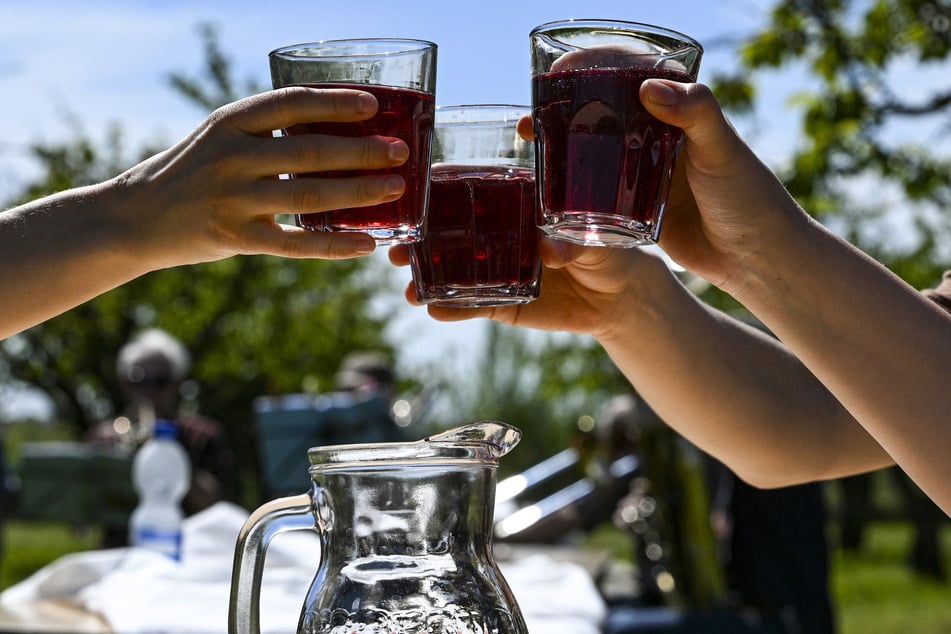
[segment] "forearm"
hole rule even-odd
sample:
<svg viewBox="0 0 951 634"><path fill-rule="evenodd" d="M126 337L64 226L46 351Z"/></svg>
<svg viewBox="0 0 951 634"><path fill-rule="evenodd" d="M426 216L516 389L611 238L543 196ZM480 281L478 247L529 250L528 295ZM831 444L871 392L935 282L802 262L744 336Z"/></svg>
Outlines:
<svg viewBox="0 0 951 634"><path fill-rule="evenodd" d="M0 340L77 305L145 272L144 260L133 256L130 243L122 237L123 228L115 211L117 204L114 185L95 185L50 196L0 213L0 253L3 261L0 267L0 288L3 292L0 314Z"/></svg>
<svg viewBox="0 0 951 634"><path fill-rule="evenodd" d="M167 267L213 261L239 254L265 254L285 257L339 259L365 255L376 247L369 234L315 232L275 222L275 214L311 213L391 202L403 194L404 179L387 171L406 162L410 151L404 142L381 136L343 137L316 135L274 138L272 131L314 121L355 122L373 117L378 107L373 96L354 90L328 90L294 87L262 93L219 108L188 136L173 147L142 162L107 183L71 190L0 213L0 302L0 339L27 328L149 271ZM279 174L329 171L382 171L339 179L278 179Z"/></svg>
<svg viewBox="0 0 951 634"><path fill-rule="evenodd" d="M655 117L685 130L686 138L681 164L688 187L673 188L661 244L676 260L739 300L781 340L792 356L751 353L744 345L731 355L730 346L738 346L732 332L715 343L713 328L701 318L678 331L690 338L690 345L675 346L676 332L652 343L653 348L667 349L668 363L655 349L653 365L662 369L670 386L655 378L652 390L674 402L678 389L696 400L722 393L725 401L706 400L722 428L734 432L752 455L783 440L783 434L774 434L763 444L738 436L746 431L755 434L755 427L742 425L746 412L761 420L763 429L788 431L798 457L784 469L831 463L826 475L873 467L889 456L947 511L951 510L951 481L946 474L951 444L951 392L946 385L951 372L951 317L871 259L826 230L804 213L766 166L739 139L706 87L650 80L642 86L642 101ZM641 352L616 347L615 355L635 382L652 380L637 371L651 366L623 356ZM715 374L712 361L718 356L731 360L727 381L698 386L698 375ZM685 408L654 398L659 407L672 408L667 417L685 414L678 424L697 426L685 413L702 418L704 407ZM760 392L782 394L781 406L771 408L743 386L756 386ZM713 447L718 439L698 435Z"/></svg>
<svg viewBox="0 0 951 634"><path fill-rule="evenodd" d="M632 316L623 326L599 339L619 368L662 419L701 448L726 463L743 478L758 486L781 486L867 470L889 463L888 457L819 382L789 351L773 338L702 304L666 272L642 281L643 290L629 294L632 304L626 311Z"/></svg>
<svg viewBox="0 0 951 634"><path fill-rule="evenodd" d="M748 260L743 279L730 292L761 318L788 346L912 478L947 511L951 510L951 483L946 474L951 451L951 390L947 389L951 368L951 317L875 261L815 223L805 223L786 234L786 239L775 241L772 249Z"/></svg>

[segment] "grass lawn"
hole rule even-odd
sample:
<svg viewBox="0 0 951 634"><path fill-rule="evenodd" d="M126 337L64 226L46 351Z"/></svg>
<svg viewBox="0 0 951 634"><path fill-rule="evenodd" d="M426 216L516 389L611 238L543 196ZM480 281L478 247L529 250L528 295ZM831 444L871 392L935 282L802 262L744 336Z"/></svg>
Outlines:
<svg viewBox="0 0 951 634"><path fill-rule="evenodd" d="M912 527L907 523L881 522L873 525L866 535L865 545L859 553L845 553L838 551L833 554L831 584L836 603L841 634L951 634L951 581L941 582L917 575L904 563L912 538ZM946 569L951 574L951 528L945 527L942 536L943 557Z"/></svg>
<svg viewBox="0 0 951 634"><path fill-rule="evenodd" d="M68 526L52 522L27 522L8 520L4 529L2 561L0 561L0 588L6 588L27 577L37 570L65 554L85 550L95 549L100 542L99 532L95 530L77 531Z"/></svg>

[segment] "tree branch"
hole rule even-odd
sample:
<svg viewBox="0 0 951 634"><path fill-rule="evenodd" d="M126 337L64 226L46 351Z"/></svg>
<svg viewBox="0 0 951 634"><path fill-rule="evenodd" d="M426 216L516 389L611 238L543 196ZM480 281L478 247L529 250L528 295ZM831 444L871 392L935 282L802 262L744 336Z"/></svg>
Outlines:
<svg viewBox="0 0 951 634"><path fill-rule="evenodd" d="M935 114L942 110L951 106L951 90L941 94L935 94L930 100L925 103L916 105L905 103L895 100L883 104L877 109L884 114L892 114L906 116L918 116L931 114Z"/></svg>

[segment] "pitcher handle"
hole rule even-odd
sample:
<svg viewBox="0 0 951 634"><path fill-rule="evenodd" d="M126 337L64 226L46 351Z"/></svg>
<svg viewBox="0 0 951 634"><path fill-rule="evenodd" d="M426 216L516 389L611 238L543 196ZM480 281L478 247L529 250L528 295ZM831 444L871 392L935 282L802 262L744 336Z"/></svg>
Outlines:
<svg viewBox="0 0 951 634"><path fill-rule="evenodd" d="M305 529L316 530L315 519L310 493L272 500L262 505L251 514L239 532L235 550L229 606L228 628L229 634L260 634L260 593L265 553L272 538L280 532Z"/></svg>

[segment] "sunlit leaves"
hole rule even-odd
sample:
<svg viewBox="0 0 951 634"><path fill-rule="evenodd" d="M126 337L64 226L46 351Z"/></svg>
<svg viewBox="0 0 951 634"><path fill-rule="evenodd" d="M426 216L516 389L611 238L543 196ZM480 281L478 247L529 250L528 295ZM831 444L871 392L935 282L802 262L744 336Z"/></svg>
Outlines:
<svg viewBox="0 0 951 634"><path fill-rule="evenodd" d="M951 234L946 223L935 222L936 210L947 215L951 201L951 160L946 149L951 135L951 67L951 3L947 0L781 0L770 13L767 24L738 49L740 66L733 79L719 77L715 85L726 106L741 114L749 106L735 95L744 95L743 82L755 85L758 75L807 68L816 82L803 87L790 104L799 117L800 135L790 156L778 170L789 190L809 212L834 224L841 233L855 239L862 248L884 257L902 258L904 271L929 271L930 278L914 278L913 284L933 283L951 255ZM867 182L876 182L901 194L890 203L892 214L851 213L867 208L878 192L870 191ZM919 242L899 247L894 232L872 230L873 224L886 222L900 211L910 234ZM930 262L918 267L907 265L910 257L930 258ZM919 72L927 72L927 80L915 79Z"/></svg>
<svg viewBox="0 0 951 634"><path fill-rule="evenodd" d="M714 74L709 82L719 102L724 108L736 113L747 113L753 108L755 97L755 90L752 84L746 80L722 74Z"/></svg>

